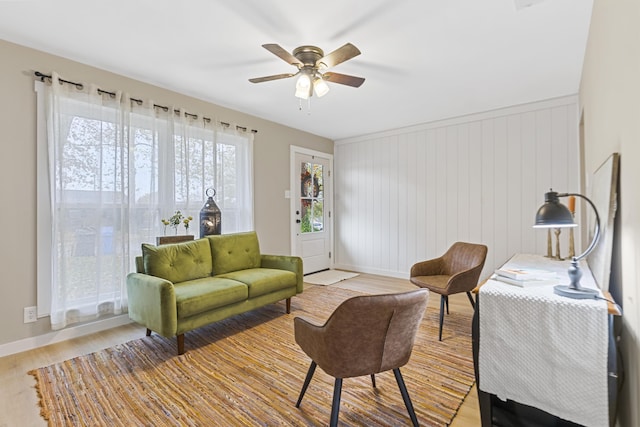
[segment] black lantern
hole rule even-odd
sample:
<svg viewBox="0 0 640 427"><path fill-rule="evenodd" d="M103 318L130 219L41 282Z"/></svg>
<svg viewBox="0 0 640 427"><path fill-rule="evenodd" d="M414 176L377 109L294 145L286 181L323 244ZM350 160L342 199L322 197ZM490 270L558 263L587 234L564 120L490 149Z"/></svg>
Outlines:
<svg viewBox="0 0 640 427"><path fill-rule="evenodd" d="M200 236L201 238L208 235L221 235L221 211L216 204L213 198L216 193L215 189L209 188L205 193L208 198L200 212Z"/></svg>

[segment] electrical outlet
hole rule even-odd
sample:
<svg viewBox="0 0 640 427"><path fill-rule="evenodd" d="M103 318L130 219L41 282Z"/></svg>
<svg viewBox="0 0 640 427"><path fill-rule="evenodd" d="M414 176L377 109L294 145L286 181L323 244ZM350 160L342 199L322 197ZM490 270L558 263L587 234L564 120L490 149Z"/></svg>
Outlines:
<svg viewBox="0 0 640 427"><path fill-rule="evenodd" d="M34 306L30 307L25 307L24 310L24 323L29 323L38 321L37 320L37 308Z"/></svg>

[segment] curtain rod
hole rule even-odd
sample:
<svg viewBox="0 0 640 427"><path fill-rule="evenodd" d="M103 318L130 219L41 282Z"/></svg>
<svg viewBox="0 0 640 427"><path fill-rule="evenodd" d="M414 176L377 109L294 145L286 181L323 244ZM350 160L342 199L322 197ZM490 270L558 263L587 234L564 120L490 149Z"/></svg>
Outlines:
<svg viewBox="0 0 640 427"><path fill-rule="evenodd" d="M58 80L62 83L73 85L79 90L83 90L84 86L83 84L58 78ZM46 78L52 81L52 76L44 74L38 71L33 72L43 83ZM116 93L97 88L98 93L108 95L112 98L116 97ZM156 104L154 104L153 108L159 108L166 112L169 110L169 107ZM143 99L130 98L131 101L135 102L139 105L143 104ZM197 119L199 115L185 112L185 116ZM244 132L248 131L247 127L236 125L236 130L240 130ZM226 128L230 127L230 123L221 121L220 124ZM203 120L210 123L212 119L202 116ZM180 114L180 110L174 108L174 113ZM251 129L250 132L255 133L259 132L255 129Z"/></svg>

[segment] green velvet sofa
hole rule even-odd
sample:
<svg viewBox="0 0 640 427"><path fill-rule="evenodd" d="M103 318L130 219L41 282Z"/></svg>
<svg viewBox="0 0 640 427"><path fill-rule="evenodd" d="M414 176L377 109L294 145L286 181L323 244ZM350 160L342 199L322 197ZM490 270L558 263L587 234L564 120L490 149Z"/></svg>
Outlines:
<svg viewBox="0 0 640 427"><path fill-rule="evenodd" d="M291 297L303 291L303 270L301 257L266 255L260 253L258 238L255 232L240 233L211 236L187 242L157 246L142 244L142 256L136 258L136 272L127 275L128 311L131 319L147 328L147 337L153 331L165 337L177 337L178 354L184 354L184 333L194 329L274 302L286 300L286 312L290 313Z"/></svg>

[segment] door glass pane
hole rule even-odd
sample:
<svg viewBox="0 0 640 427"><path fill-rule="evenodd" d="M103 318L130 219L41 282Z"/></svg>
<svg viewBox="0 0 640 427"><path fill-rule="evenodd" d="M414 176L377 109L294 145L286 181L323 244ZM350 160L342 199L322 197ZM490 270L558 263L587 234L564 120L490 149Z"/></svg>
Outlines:
<svg viewBox="0 0 640 427"><path fill-rule="evenodd" d="M300 202L301 210L301 233L305 233L320 232L324 230L323 188L323 165L307 162L301 162L301 198Z"/></svg>
<svg viewBox="0 0 640 427"><path fill-rule="evenodd" d="M323 206L323 200L314 200L313 205L313 220L312 227L313 231L323 231L324 227Z"/></svg>

